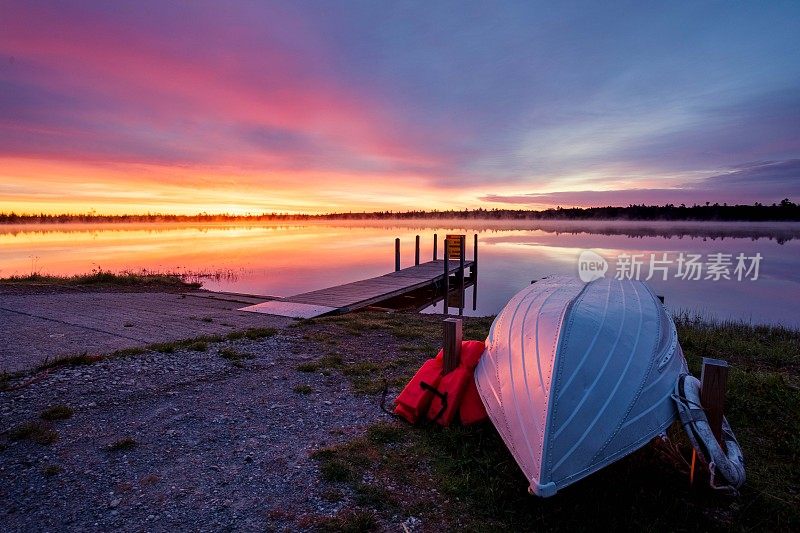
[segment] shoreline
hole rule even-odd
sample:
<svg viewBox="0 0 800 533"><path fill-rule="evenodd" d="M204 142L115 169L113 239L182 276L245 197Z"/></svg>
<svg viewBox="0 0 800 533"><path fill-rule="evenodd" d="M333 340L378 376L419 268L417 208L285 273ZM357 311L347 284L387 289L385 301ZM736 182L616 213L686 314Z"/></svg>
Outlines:
<svg viewBox="0 0 800 533"><path fill-rule="evenodd" d="M10 532L39 527L76 531L96 522L104 529L227 527L262 529L327 530L360 525L383 529L431 530L453 525L517 529L540 517L557 529L569 530L581 517L627 529L656 523L665 528L782 528L800 525L799 466L790 459L800 452L790 438L800 430L800 365L800 333L767 328L755 330L722 325L709 328L678 322L679 336L693 373L698 374L700 357L725 357L732 365L727 414L742 445L748 465L748 482L738 500L715 495L701 486L689 490L683 468L653 443L547 501L528 496L523 478L490 424L474 428L414 428L385 415L378 406L385 386L391 401L424 360L434 355L440 341L442 315L364 312L295 322L260 336L203 340L163 346L5 379L1 399L0 455L4 458L0 478L7 490L0 495ZM465 318L465 339L484 339L492 318ZM73 413L65 420L41 420L40 414L52 410ZM686 455L686 445L676 433L676 444ZM672 493L665 507L664 489Z"/></svg>

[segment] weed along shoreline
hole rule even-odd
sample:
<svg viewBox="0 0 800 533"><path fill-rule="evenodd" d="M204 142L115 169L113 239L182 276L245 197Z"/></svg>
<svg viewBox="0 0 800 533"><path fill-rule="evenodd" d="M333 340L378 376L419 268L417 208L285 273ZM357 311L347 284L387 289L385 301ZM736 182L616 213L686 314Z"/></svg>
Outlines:
<svg viewBox="0 0 800 533"><path fill-rule="evenodd" d="M334 531L405 530L576 530L588 524L623 529L690 530L797 530L800 518L800 332L777 327L705 322L686 316L676 317L679 338L693 374L699 375L702 357L725 358L731 365L726 415L733 425L747 461L748 481L737 498L714 493L701 482L689 487L687 460L691 448L676 424L670 429L671 445L657 441L545 500L528 495L525 478L490 423L467 427L411 426L385 413L380 406L384 391L389 403L425 361L441 347L443 315L366 311L338 316L274 322L266 315L253 315L262 324L243 324L211 333L89 354L34 365L0 376L0 518L6 531L220 529ZM18 279L3 296L48 295L62 282ZM102 286L77 282L57 294L126 294L107 279ZM464 339L485 339L493 319L464 317ZM191 324L223 327L224 305L205 323L200 315ZM179 295L194 288L181 287L171 293L162 286L150 293Z"/></svg>

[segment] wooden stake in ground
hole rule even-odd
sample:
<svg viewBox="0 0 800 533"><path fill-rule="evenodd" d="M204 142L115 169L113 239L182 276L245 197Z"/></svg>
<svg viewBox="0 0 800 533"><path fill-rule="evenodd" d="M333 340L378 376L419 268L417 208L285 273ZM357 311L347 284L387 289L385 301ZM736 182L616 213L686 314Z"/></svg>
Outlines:
<svg viewBox="0 0 800 533"><path fill-rule="evenodd" d="M463 337L463 328L461 319L450 318L443 320L443 374L446 374L457 368L460 362L460 357L461 345Z"/></svg>
<svg viewBox="0 0 800 533"><path fill-rule="evenodd" d="M701 374L701 403L706 415L711 431L723 450L727 451L725 443L722 437L722 428L729 370L729 366L727 362L719 359L703 358ZM693 482L696 462L696 451L693 451L690 473L690 486Z"/></svg>

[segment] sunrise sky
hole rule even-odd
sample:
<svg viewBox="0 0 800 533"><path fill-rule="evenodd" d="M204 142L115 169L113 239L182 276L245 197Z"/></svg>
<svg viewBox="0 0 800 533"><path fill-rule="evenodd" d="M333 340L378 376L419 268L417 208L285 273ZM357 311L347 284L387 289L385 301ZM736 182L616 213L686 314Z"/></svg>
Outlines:
<svg viewBox="0 0 800 533"><path fill-rule="evenodd" d="M785 197L800 201L800 2L563 2L311 2L223 1L49 2L0 0L0 210L21 212L176 213L316 212L361 210L626 205L630 203L776 202Z"/></svg>

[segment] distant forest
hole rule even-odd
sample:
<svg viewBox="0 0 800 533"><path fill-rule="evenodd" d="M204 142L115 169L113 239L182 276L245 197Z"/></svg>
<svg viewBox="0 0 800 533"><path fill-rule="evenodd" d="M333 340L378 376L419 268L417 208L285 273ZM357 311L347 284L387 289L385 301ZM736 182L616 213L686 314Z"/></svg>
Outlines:
<svg viewBox="0 0 800 533"><path fill-rule="evenodd" d="M751 205L704 204L691 206L667 204L663 206L631 205L624 207L562 208L542 210L482 209L417 211L395 211L306 214L270 213L239 215L201 213L196 215L146 214L138 215L99 215L94 213L78 214L28 214L0 213L0 224L43 223L124 223L157 222L298 221L321 220L394 220L431 219L520 220L621 220L644 221L800 221L800 206L787 199L777 204L765 205L758 203Z"/></svg>

